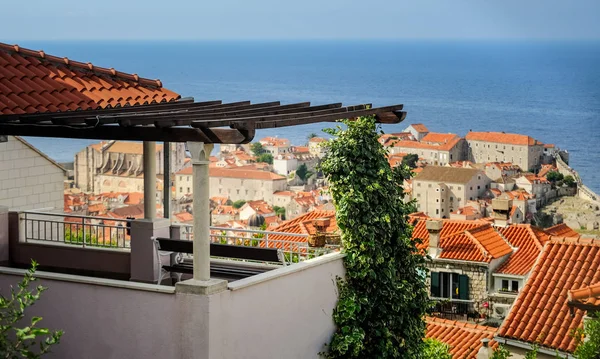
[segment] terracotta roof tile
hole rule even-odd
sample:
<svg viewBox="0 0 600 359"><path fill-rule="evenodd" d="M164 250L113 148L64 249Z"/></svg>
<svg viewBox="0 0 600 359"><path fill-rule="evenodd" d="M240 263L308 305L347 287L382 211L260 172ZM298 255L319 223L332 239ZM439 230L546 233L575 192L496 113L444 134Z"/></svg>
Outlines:
<svg viewBox="0 0 600 359"><path fill-rule="evenodd" d="M408 148L413 149L420 149L435 150L448 151L455 147L459 143L460 139L459 137L455 137L455 138L446 143L433 144L422 142L406 140L399 140L394 142L393 144L395 148L399 148L406 149Z"/></svg>
<svg viewBox="0 0 600 359"><path fill-rule="evenodd" d="M138 105L174 101L181 97L177 94L164 88L159 80L151 80L118 71L48 55L40 51L28 50L15 45L0 43L0 113L7 114L84 110L108 107Z"/></svg>
<svg viewBox="0 0 600 359"><path fill-rule="evenodd" d="M584 309L591 309L596 311L600 310L600 282L592 285L573 290L569 290L568 295L568 300L570 305Z"/></svg>
<svg viewBox="0 0 600 359"><path fill-rule="evenodd" d="M428 132L429 132L428 128L423 124L419 123L415 124L411 124L412 127L415 131L423 133Z"/></svg>
<svg viewBox="0 0 600 359"><path fill-rule="evenodd" d="M511 246L518 249L494 272L497 273L523 276L530 272L543 247L543 244L548 241L549 236L541 230L528 224L514 224L504 228L498 228L501 233Z"/></svg>
<svg viewBox="0 0 600 359"><path fill-rule="evenodd" d="M182 169L175 173L177 175L192 175L193 173L193 166L191 165L188 166Z"/></svg>
<svg viewBox="0 0 600 359"><path fill-rule="evenodd" d="M426 338L434 338L450 346L450 353L453 358L468 359L475 359L479 350L482 345L481 339L487 338L491 340L489 344L491 348L496 348L499 344L493 340L494 336L497 332L497 328L470 324L466 322L453 321L439 318L427 317L426 320L427 325Z"/></svg>
<svg viewBox="0 0 600 359"><path fill-rule="evenodd" d="M114 153L140 154L143 154L143 142L123 141L115 141L110 144L106 150L107 152ZM164 145L156 143L156 152L161 151Z"/></svg>
<svg viewBox="0 0 600 359"><path fill-rule="evenodd" d="M439 133L429 132L425 137L421 139L422 144L423 143L438 144L446 144L453 141L457 138L459 138L459 136L455 134L447 133L449 134L443 133Z"/></svg>
<svg viewBox="0 0 600 359"><path fill-rule="evenodd" d="M512 134L500 132L475 132L471 131L466 135L465 139L468 141L479 141L497 143L507 144L514 145L526 145L530 146L537 145L541 145L541 143L529 136L517 134Z"/></svg>
<svg viewBox="0 0 600 359"><path fill-rule="evenodd" d="M554 236L563 237L580 237L579 233L575 231L567 225L563 223L544 229L544 233L545 232L550 235Z"/></svg>
<svg viewBox="0 0 600 359"><path fill-rule="evenodd" d="M585 311L575 308L571 316L568 306L568 292L600 282L600 241L591 239L573 238L552 238L544 246L543 250L536 262L526 283L516 299L508 316L501 327L499 333L500 337L512 339L530 343L538 343L544 347L565 352L572 352L576 349L577 340L570 335L573 330L582 326Z"/></svg>
<svg viewBox="0 0 600 359"><path fill-rule="evenodd" d="M316 233L316 229L312 223L315 219L328 218L330 222L326 230L327 233L335 233L339 231L335 217L335 211L322 211L314 210L293 219L284 222L278 226L272 229L272 231L277 232L300 234L312 234ZM275 241L284 241L306 243L307 241L307 237L300 237L280 235L270 235L269 238L275 240L269 243L269 247L285 249L289 249L290 244ZM265 246L262 242L261 246Z"/></svg>

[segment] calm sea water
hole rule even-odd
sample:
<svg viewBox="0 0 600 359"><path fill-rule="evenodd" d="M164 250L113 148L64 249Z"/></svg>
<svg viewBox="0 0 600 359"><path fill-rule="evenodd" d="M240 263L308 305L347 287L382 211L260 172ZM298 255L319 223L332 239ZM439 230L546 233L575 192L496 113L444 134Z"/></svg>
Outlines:
<svg viewBox="0 0 600 359"><path fill-rule="evenodd" d="M420 42L412 41L332 42L231 42L138 42L134 43L82 42L27 42L19 45L79 60L138 74L143 77L160 78L165 86L185 96L192 96L199 100L221 99L225 101L251 100L257 102L280 100L284 103L308 101L319 104L341 101L345 104L372 103L377 106L403 103L409 114L404 124L383 127L386 132L402 130L409 123L423 122L433 131L464 134L471 129L479 131L502 131L528 134L545 143L553 143L570 152L572 165L579 171L587 185L600 193L600 46L600 42ZM91 141L29 138L32 143L58 161L72 161L75 153ZM310 132L319 132L327 124L315 124L305 126L259 131L258 136L273 135L290 138L293 144L303 144Z"/></svg>

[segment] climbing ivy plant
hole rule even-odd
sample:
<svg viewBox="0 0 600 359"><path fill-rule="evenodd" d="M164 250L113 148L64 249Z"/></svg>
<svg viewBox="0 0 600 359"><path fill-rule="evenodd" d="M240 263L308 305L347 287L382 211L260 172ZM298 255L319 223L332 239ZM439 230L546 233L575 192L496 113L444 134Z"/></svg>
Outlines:
<svg viewBox="0 0 600 359"><path fill-rule="evenodd" d="M374 118L360 118L354 121L344 121L344 126L324 130L335 138L327 143L328 153L321 165L321 169L328 179L330 190L336 209L336 219L341 232L341 238L345 254L346 279L338 279L339 299L333 314L333 319L337 327L324 356L330 358L418 358L423 355L425 326L424 317L429 302L425 284L426 269L424 256L418 253L415 242L411 238L412 227L407 222L412 205L403 201L403 180L410 176L410 170L405 166L391 168L386 157L387 151L378 141L379 133Z"/></svg>

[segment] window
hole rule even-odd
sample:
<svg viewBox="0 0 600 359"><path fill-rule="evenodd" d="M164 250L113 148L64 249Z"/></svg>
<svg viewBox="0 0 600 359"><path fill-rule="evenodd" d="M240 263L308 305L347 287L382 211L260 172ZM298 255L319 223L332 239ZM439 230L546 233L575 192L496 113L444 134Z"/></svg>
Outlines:
<svg viewBox="0 0 600 359"><path fill-rule="evenodd" d="M190 176L187 176L187 182L191 181L190 180Z"/></svg>
<svg viewBox="0 0 600 359"><path fill-rule="evenodd" d="M460 202L461 202L462 199L460 198L459 197L457 201Z"/></svg>
<svg viewBox="0 0 600 359"><path fill-rule="evenodd" d="M514 279L511 284L511 290L514 292L518 292L519 289L519 285L518 281L514 281Z"/></svg>
<svg viewBox="0 0 600 359"><path fill-rule="evenodd" d="M441 212L444 213L444 209L442 207Z"/></svg>
<svg viewBox="0 0 600 359"><path fill-rule="evenodd" d="M190 191L190 187L187 187L187 192L189 195Z"/></svg>
<svg viewBox="0 0 600 359"><path fill-rule="evenodd" d="M439 192L441 190L438 188L436 188L436 192Z"/></svg>
<svg viewBox="0 0 600 359"><path fill-rule="evenodd" d="M478 176L478 180L481 180L481 176L479 174Z"/></svg>
<svg viewBox="0 0 600 359"><path fill-rule="evenodd" d="M428 184L428 188L431 188L433 186L430 184Z"/></svg>
<svg viewBox="0 0 600 359"><path fill-rule="evenodd" d="M451 153L450 155L450 160L454 159L453 158L453 156Z"/></svg>
<svg viewBox="0 0 600 359"><path fill-rule="evenodd" d="M183 192L183 187L180 187L180 192Z"/></svg>
<svg viewBox="0 0 600 359"><path fill-rule="evenodd" d="M460 275L456 273L438 272L431 272L431 296L435 298L447 298L469 300L469 277L465 275Z"/></svg>
<svg viewBox="0 0 600 359"><path fill-rule="evenodd" d="M473 199L473 197L470 197L471 202Z"/></svg>
<svg viewBox="0 0 600 359"><path fill-rule="evenodd" d="M444 199L441 199L441 202L444 203Z"/></svg>
<svg viewBox="0 0 600 359"><path fill-rule="evenodd" d="M473 190L473 187L471 185L470 190Z"/></svg>
<svg viewBox="0 0 600 359"><path fill-rule="evenodd" d="M481 188L478 184L477 189L479 190Z"/></svg>
<svg viewBox="0 0 600 359"><path fill-rule="evenodd" d="M449 199L451 203L452 201L453 203L453 198L451 195Z"/></svg>
<svg viewBox="0 0 600 359"><path fill-rule="evenodd" d="M436 203L439 203L439 199L436 199Z"/></svg>
<svg viewBox="0 0 600 359"><path fill-rule="evenodd" d="M240 194L240 190L238 188L236 191L236 194L240 195L238 194Z"/></svg>
<svg viewBox="0 0 600 359"><path fill-rule="evenodd" d="M439 209L436 209L436 215L439 214Z"/></svg>
<svg viewBox="0 0 600 359"><path fill-rule="evenodd" d="M420 198L421 196L420 192L419 194L418 192L417 197Z"/></svg>
<svg viewBox="0 0 600 359"><path fill-rule="evenodd" d="M453 190L455 188L452 186L450 186L450 189Z"/></svg>
<svg viewBox="0 0 600 359"><path fill-rule="evenodd" d="M458 190L460 191L461 190L461 186L458 186Z"/></svg>
<svg viewBox="0 0 600 359"><path fill-rule="evenodd" d="M510 290L509 289L509 285L508 282L510 281L506 280L502 280L502 286L501 290L506 291Z"/></svg>

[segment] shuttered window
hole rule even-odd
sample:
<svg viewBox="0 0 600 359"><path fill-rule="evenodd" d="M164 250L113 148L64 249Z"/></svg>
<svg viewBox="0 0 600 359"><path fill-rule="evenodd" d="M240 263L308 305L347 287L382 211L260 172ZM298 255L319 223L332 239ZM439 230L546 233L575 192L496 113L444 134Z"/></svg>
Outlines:
<svg viewBox="0 0 600 359"><path fill-rule="evenodd" d="M466 275L459 275L459 299L468 300L469 298L469 277Z"/></svg>
<svg viewBox="0 0 600 359"><path fill-rule="evenodd" d="M440 297L441 293L440 292L440 273L436 272L431 272L431 296L434 297Z"/></svg>

